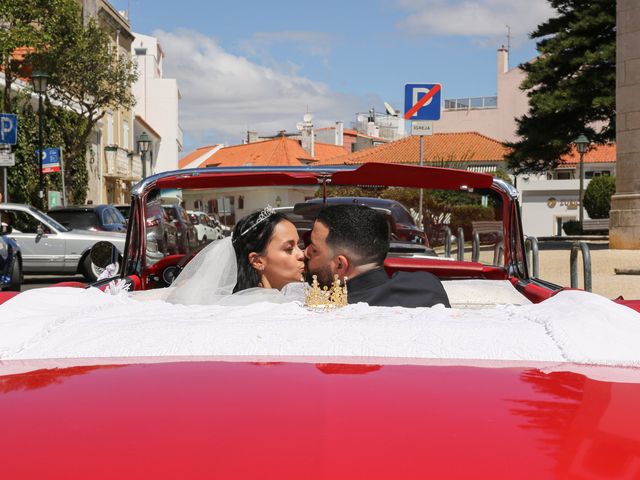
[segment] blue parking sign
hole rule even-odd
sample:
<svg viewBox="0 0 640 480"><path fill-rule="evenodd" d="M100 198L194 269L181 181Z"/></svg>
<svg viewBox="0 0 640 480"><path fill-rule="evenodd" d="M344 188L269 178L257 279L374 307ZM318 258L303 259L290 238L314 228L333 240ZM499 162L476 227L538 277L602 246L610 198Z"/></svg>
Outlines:
<svg viewBox="0 0 640 480"><path fill-rule="evenodd" d="M17 116L14 114L0 113L0 144L8 144L15 145L17 142L17 123L18 125Z"/></svg>
<svg viewBox="0 0 640 480"><path fill-rule="evenodd" d="M433 84L405 84L405 113L404 118L407 120L439 120L441 115L441 97L442 85L438 83Z"/></svg>
<svg viewBox="0 0 640 480"><path fill-rule="evenodd" d="M43 173L52 173L60 171L60 157L58 148L46 148L42 157L42 169Z"/></svg>

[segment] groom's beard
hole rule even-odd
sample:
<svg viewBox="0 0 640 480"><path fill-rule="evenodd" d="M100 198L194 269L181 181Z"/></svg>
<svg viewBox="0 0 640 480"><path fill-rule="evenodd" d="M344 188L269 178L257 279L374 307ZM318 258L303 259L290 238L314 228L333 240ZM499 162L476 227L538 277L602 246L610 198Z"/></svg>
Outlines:
<svg viewBox="0 0 640 480"><path fill-rule="evenodd" d="M305 271L305 279L310 285L313 281L313 276L315 275L320 286L321 287L326 287L330 288L334 280L334 275L329 266L325 266L321 267L314 271L310 271L307 265L307 269Z"/></svg>

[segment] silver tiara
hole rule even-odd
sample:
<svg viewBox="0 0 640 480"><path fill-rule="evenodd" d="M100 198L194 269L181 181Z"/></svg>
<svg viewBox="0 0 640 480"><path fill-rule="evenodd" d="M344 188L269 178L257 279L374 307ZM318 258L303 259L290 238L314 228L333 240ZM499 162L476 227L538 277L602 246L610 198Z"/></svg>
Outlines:
<svg viewBox="0 0 640 480"><path fill-rule="evenodd" d="M240 237L244 235L253 229L261 223L266 220L272 215L277 213L275 209L271 205L267 205L267 206L263 208L254 224L253 224L246 229L240 233Z"/></svg>

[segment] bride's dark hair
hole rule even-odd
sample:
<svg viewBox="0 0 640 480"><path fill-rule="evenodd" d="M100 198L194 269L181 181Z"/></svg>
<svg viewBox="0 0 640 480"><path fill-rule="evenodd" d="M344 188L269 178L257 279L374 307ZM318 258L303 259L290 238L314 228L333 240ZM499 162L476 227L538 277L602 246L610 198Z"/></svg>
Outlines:
<svg viewBox="0 0 640 480"><path fill-rule="evenodd" d="M232 243L235 251L237 262L237 282L233 293L250 288L259 287L260 277L257 271L250 265L248 257L250 253L254 252L258 254L263 254L272 236L275 226L281 221L287 218L281 213L273 213L266 218L258 222L258 220L263 211L259 210L244 217L237 223L233 231L232 238Z"/></svg>

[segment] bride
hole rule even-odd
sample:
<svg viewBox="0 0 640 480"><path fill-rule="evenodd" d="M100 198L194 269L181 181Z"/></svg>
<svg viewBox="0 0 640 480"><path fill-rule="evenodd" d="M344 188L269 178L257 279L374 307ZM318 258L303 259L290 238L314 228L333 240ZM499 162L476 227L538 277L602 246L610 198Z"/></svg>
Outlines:
<svg viewBox="0 0 640 480"><path fill-rule="evenodd" d="M299 238L295 225L283 215L275 211L271 206L243 217L236 225L231 237L213 242L195 256L187 265L175 282L161 293L134 294L135 299L163 299L167 302L181 304L212 304L241 305L260 301L277 302L285 302L301 299L304 271L304 255L299 246Z"/></svg>

